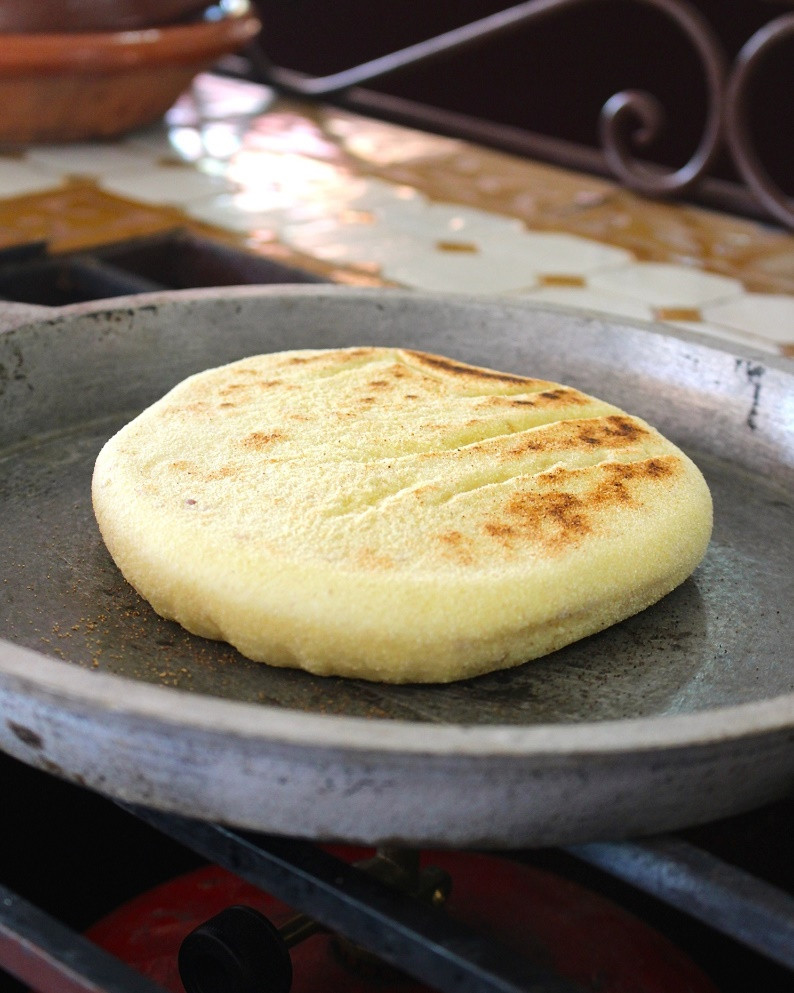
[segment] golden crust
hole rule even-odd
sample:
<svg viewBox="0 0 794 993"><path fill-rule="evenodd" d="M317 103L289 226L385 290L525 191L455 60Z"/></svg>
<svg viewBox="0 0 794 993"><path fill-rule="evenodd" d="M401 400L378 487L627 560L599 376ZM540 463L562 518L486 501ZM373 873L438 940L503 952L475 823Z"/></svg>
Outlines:
<svg viewBox="0 0 794 993"><path fill-rule="evenodd" d="M567 386L476 367L412 350L366 348L289 352L253 357L187 379L110 440L98 458L92 486L96 516L108 548L128 580L161 612L198 634L227 640L253 659L327 673L398 682L454 680L537 657L643 609L684 580L703 556L711 530L711 500L703 477L687 457L645 422Z"/></svg>

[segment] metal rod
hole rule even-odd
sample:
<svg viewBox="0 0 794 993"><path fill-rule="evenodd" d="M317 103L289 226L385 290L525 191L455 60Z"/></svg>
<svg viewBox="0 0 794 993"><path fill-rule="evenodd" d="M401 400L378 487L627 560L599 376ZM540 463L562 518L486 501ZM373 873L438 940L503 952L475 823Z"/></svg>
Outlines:
<svg viewBox="0 0 794 993"><path fill-rule="evenodd" d="M459 923L434 907L407 897L308 842L247 833L147 809L126 807L131 813L210 860L263 889L404 972L446 993L582 993L579 987L535 965L506 948Z"/></svg>
<svg viewBox="0 0 794 993"><path fill-rule="evenodd" d="M669 836L663 836L650 840L627 843L591 843L566 848L570 854L619 878L681 910L788 968L794 969L794 897L688 843Z"/></svg>
<svg viewBox="0 0 794 993"><path fill-rule="evenodd" d="M497 36L562 7L588 2L588 0L527 0L529 1L496 13L348 69L321 77L313 77L281 67L269 66L270 82L290 92L305 96L326 96L337 93L364 82L368 82L416 64L427 62L443 55L450 55Z"/></svg>
<svg viewBox="0 0 794 993"><path fill-rule="evenodd" d="M163 988L129 967L6 888L0 885L0 968L30 986L39 993L166 993Z"/></svg>

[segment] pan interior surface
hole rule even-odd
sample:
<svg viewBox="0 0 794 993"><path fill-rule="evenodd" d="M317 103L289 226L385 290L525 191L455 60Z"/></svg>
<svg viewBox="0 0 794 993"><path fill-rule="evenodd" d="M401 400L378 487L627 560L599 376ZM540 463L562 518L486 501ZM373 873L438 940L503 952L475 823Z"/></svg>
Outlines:
<svg viewBox="0 0 794 993"><path fill-rule="evenodd" d="M715 505L715 530L707 556L691 578L657 605L624 622L544 658L513 669L454 684L393 686L326 677L251 662L226 645L194 637L174 623L160 619L123 579L105 549L93 518L89 484L95 458L104 441L129 418L116 414L37 437L0 454L0 615L3 619L2 637L70 664L194 693L314 713L452 724L553 724L676 714L751 702L794 691L794 673L787 661L793 554L791 501L774 479L762 479L708 453L690 452L710 483Z"/></svg>
<svg viewBox="0 0 794 993"><path fill-rule="evenodd" d="M518 304L320 287L246 288L136 298L69 308L0 337L0 399L0 637L69 665L114 674L162 688L306 713L447 724L524 726L577 723L691 713L766 700L794 692L791 662L794 541L791 471L794 449L785 410L792 407L791 375L744 360L601 319ZM248 355L299 347L338 347L363 343L418 348L477 364L568 383L647 419L696 460L711 488L716 512L713 537L704 561L684 584L643 613L537 661L463 682L441 685L387 685L327 677L250 662L227 645L201 639L158 617L123 579L104 548L91 508L90 485L94 462L103 443L133 416L190 373Z"/></svg>

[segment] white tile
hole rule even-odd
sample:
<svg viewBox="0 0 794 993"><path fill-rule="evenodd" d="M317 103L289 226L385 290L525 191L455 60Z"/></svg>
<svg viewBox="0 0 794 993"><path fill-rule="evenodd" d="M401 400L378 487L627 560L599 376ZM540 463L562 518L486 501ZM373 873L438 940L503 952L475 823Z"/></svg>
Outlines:
<svg viewBox="0 0 794 993"><path fill-rule="evenodd" d="M231 194L223 194L209 199L195 201L185 205L185 213L197 220L224 229L241 233L252 233L263 228L277 231L283 222L281 211L263 209L255 202L248 200L243 196Z"/></svg>
<svg viewBox="0 0 794 993"><path fill-rule="evenodd" d="M624 268L597 273L588 279L590 287L618 295L629 297L659 308L695 308L704 304L740 294L743 290L742 284L737 280L693 268L661 263L638 262Z"/></svg>
<svg viewBox="0 0 794 993"><path fill-rule="evenodd" d="M188 166L150 166L138 173L107 177L101 182L102 187L109 192L131 199L159 205L174 205L179 206L217 194L234 190L233 184L224 177L208 175L196 168Z"/></svg>
<svg viewBox="0 0 794 993"><path fill-rule="evenodd" d="M281 237L285 244L313 257L338 264L376 264L395 263L404 258L414 256L424 248L423 243L410 233L400 231L382 224L355 223L341 223L337 220L327 218L305 223L285 225L281 230Z"/></svg>
<svg viewBox="0 0 794 993"><path fill-rule="evenodd" d="M235 122L209 122L203 126L177 125L155 131L134 133L126 137L125 143L128 147L146 152L155 163L164 160L191 164L217 159L222 166L242 147L244 134L242 128Z"/></svg>
<svg viewBox="0 0 794 993"><path fill-rule="evenodd" d="M38 146L30 148L25 155L28 160L43 168L60 176L75 175L99 177L136 172L152 164L155 159L154 155L143 147L136 148L118 143L87 142L78 144L71 144L56 146Z"/></svg>
<svg viewBox="0 0 794 993"><path fill-rule="evenodd" d="M447 203L420 202L413 210L397 209L389 214L389 222L425 237L430 243L440 240L471 242L483 247L487 243L503 244L506 239L517 239L523 241L526 235L524 224L519 220L485 212L474 208Z"/></svg>
<svg viewBox="0 0 794 993"><path fill-rule="evenodd" d="M413 210L408 214L389 216L388 221L396 227L410 231L433 247L442 243L453 245L470 246L482 252L493 251L518 260L522 269L537 275L581 276L607 268L625 265L633 260L632 253L590 240L571 235L528 231L519 220L448 204L433 204L424 209Z"/></svg>
<svg viewBox="0 0 794 993"><path fill-rule="evenodd" d="M719 304L710 305L702 309L703 318L715 324L732 329L749 333L761 339L780 344L794 344L794 296L778 294L747 293Z"/></svg>
<svg viewBox="0 0 794 993"><path fill-rule="evenodd" d="M381 272L384 278L408 287L429 291L475 293L506 293L532 287L536 282L536 275L518 257L495 252L445 252L434 250L417 250L398 260L384 259Z"/></svg>
<svg viewBox="0 0 794 993"><path fill-rule="evenodd" d="M328 212L328 203L310 200L298 200L285 196L280 190L263 189L256 192L245 190L238 193L224 194L191 202L183 207L186 214L200 221L245 234L265 227L279 235L288 225L298 225L324 218Z"/></svg>
<svg viewBox="0 0 794 993"><path fill-rule="evenodd" d="M649 321L653 319L653 309L647 304L592 289L586 286L581 287L557 286L543 286L522 295L542 303L549 303L626 318Z"/></svg>
<svg viewBox="0 0 794 993"><path fill-rule="evenodd" d="M351 244L359 243L357 228L364 218L369 220L371 211L366 209L377 197L367 196L369 181L354 176L342 167L289 154L244 150L223 166L218 173L234 185L236 192L190 202L186 212L198 219L242 232L264 226L278 232L312 222L323 222L317 227L291 237L288 231L285 236L288 242L294 241L320 249L330 242L346 241L344 232L352 227ZM201 164L202 170L209 167L205 159Z"/></svg>
<svg viewBox="0 0 794 993"><path fill-rule="evenodd" d="M38 192L59 187L61 183L60 179L47 171L39 169L28 161L0 157L0 198L10 198Z"/></svg>
<svg viewBox="0 0 794 993"><path fill-rule="evenodd" d="M417 213L424 214L430 204L427 198L413 187L391 183L372 177L362 179L361 187L350 197L349 206L353 209L373 212L380 218L391 223L397 223L409 216Z"/></svg>
<svg viewBox="0 0 794 993"><path fill-rule="evenodd" d="M365 182L338 165L312 159L302 155L254 149L243 149L223 165L223 173L236 187L253 198L278 199L281 207L286 208L292 205L299 207L310 201L325 205L325 216L331 216L364 190Z"/></svg>
<svg viewBox="0 0 794 993"><path fill-rule="evenodd" d="M632 263L635 257L629 252L622 249L573 235L532 231L525 234L519 247L523 257L540 275L570 275L581 276Z"/></svg>

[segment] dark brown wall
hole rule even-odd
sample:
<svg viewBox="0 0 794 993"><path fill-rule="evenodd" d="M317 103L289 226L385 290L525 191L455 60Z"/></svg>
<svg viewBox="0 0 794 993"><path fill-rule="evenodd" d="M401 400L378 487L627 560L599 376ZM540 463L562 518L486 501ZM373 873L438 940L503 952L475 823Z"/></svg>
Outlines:
<svg viewBox="0 0 794 993"><path fill-rule="evenodd" d="M477 48L423 68L412 69L370 85L377 90L587 144L596 144L598 111L609 96L624 88L647 89L659 98L668 111L669 123L664 135L647 153L656 160L668 164L682 163L697 145L705 115L703 76L689 44L666 17L630 0L606 0L556 14ZM320 0L257 0L265 22L264 42L272 59L280 64L319 75L341 69L510 6L493 0ZM754 88L753 121L766 162L779 183L790 190L794 166L794 45L785 44L773 54ZM790 0L700 0L695 4L714 28L731 60L757 28L794 7ZM726 157L716 171L725 176L732 173Z"/></svg>

